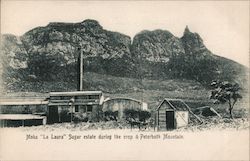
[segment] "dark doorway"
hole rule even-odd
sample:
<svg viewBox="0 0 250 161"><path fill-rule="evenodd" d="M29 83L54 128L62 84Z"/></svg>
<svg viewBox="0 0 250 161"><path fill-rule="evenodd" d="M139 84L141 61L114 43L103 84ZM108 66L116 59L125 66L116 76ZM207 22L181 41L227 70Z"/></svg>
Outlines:
<svg viewBox="0 0 250 161"><path fill-rule="evenodd" d="M59 122L59 118L58 107L56 106L49 106L48 109L48 115L47 120L48 124L58 123Z"/></svg>
<svg viewBox="0 0 250 161"><path fill-rule="evenodd" d="M173 125L175 125L174 120L174 111L166 111L166 128L169 130L174 129L175 126Z"/></svg>

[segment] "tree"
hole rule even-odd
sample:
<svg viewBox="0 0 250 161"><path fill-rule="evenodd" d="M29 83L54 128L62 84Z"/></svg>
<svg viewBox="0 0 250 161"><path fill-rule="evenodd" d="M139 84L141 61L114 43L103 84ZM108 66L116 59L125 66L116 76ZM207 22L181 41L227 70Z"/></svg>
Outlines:
<svg viewBox="0 0 250 161"><path fill-rule="evenodd" d="M127 121L135 121L139 120L139 117L138 110L134 109L125 108L123 112L124 112L125 118Z"/></svg>
<svg viewBox="0 0 250 161"><path fill-rule="evenodd" d="M144 122L145 124L146 120L147 120L151 117L151 113L147 111L143 110L139 110L138 115L139 113L139 121Z"/></svg>
<svg viewBox="0 0 250 161"><path fill-rule="evenodd" d="M125 109L124 110L125 119L129 122L130 126L131 124L131 129L135 126L139 126L137 127L141 130L142 127L144 127L144 131L147 127L148 123L146 121L151 117L151 113L148 111L143 110L139 109L127 109L129 108Z"/></svg>
<svg viewBox="0 0 250 161"><path fill-rule="evenodd" d="M238 83L230 83L226 81L220 82L222 81L213 81L211 84L211 85L214 89L211 92L211 94L210 99L214 99L216 102L221 103L226 103L226 101L229 105L229 110L230 118L234 118L233 117L232 111L235 104L238 100L242 98L242 97L239 92L241 88L240 88Z"/></svg>

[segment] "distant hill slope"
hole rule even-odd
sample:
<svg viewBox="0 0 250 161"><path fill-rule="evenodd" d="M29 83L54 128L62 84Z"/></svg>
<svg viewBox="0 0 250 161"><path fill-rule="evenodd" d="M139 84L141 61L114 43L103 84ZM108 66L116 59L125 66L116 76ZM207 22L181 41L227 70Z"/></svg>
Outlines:
<svg viewBox="0 0 250 161"><path fill-rule="evenodd" d="M84 76L84 90L99 90L103 91L105 98L110 97L118 97L133 98L144 101L148 103L150 109L156 109L157 105L165 98L176 98L185 100L185 102L193 108L205 106L209 106L213 107L217 109L227 109L228 105L215 104L209 99L210 91L197 81L191 80L174 79L162 80L154 80L130 78L113 76L109 75L86 72ZM24 81L20 81L10 84L9 85L9 93L7 93L3 96L0 95L0 97L6 97L21 98L19 97L43 98L44 99L49 96L49 91L73 91L77 90L77 85L71 81L59 80L54 82L42 81L36 82ZM237 109L244 108L249 108L248 97L237 103ZM243 93L244 95L248 93Z"/></svg>
<svg viewBox="0 0 250 161"><path fill-rule="evenodd" d="M31 84L30 92L39 89L42 91L62 89L68 90L73 89L72 84L76 84L77 75L77 61L80 50L84 52L84 71L98 73L102 75L109 75L128 78L159 80L190 80L207 85L214 79L226 80L239 82L243 86L247 83L247 78L248 68L233 61L213 54L205 46L199 34L190 32L187 26L181 38L175 37L173 34L166 30L143 31L137 34L132 41L129 36L116 32L112 32L105 29L95 20L86 20L79 23L51 23L46 26L34 28L23 35L19 37L12 35L1 35L1 42L0 51L1 62L0 66L2 78L0 90L13 91L24 90L21 86L15 86L19 83ZM48 86L38 86L42 82L51 82L55 88L48 88ZM64 82L63 88L57 88L57 81ZM100 86L106 86L105 83ZM113 86L109 88L118 88ZM148 87L144 87L146 91Z"/></svg>
<svg viewBox="0 0 250 161"><path fill-rule="evenodd" d="M100 90L104 92L105 97L125 97L134 98L145 101L155 106L158 102L164 98L176 98L202 100L206 100L209 96L209 91L205 88L199 83L195 81L191 80L180 80L176 79L160 80L154 80L130 78L113 76L104 74L99 74L90 72L86 72L84 76L84 90ZM9 92L6 96L15 96L44 97L48 97L48 93L52 91L73 91L77 90L77 84L72 81L59 80L51 82L52 81L32 81L24 81L20 80L20 81L9 84Z"/></svg>

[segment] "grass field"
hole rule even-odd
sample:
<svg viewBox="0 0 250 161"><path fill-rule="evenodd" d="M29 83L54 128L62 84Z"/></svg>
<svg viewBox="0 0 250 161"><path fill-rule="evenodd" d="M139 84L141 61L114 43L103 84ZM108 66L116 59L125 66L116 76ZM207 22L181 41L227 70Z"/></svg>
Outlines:
<svg viewBox="0 0 250 161"><path fill-rule="evenodd" d="M122 130L137 131L150 132L157 131L157 128L153 126L148 127L144 129L139 130L138 127L133 127L135 128L131 129L130 125L122 121L105 121L107 122L102 121L101 122L91 123L87 122L73 123L60 123L49 125L44 125L28 127L18 127L18 129L25 131L48 131L46 132L53 131L88 131L97 130L101 131L106 130ZM206 118L205 122L202 124L190 124L187 126L172 130L174 132L190 132L207 131L216 130L214 131L229 130L245 130L249 129L249 118L239 118L233 119L210 117L212 118ZM5 126L5 129L13 129L11 128L6 128Z"/></svg>
<svg viewBox="0 0 250 161"><path fill-rule="evenodd" d="M157 80L139 79L119 77L94 73L86 72L84 75L84 90L99 90L103 91L105 97L129 97L139 99L149 103L153 102L152 103L160 101L164 98L177 98L197 100L207 100L209 96L209 91L197 82L189 80L167 79L169 80ZM6 90L2 92L1 96L20 97L47 97L49 92L54 91L77 91L77 85L75 81L66 82L62 80L50 82L24 81L19 81L10 83L6 83L5 88Z"/></svg>
<svg viewBox="0 0 250 161"><path fill-rule="evenodd" d="M85 73L84 78L84 84L85 90L102 90L105 98L110 97L124 97L138 99L148 103L150 111L154 111L159 103L165 98L176 98L183 99L190 107L194 109L198 107L207 106L213 107L227 122L228 114L228 104L213 104L212 100L209 99L210 91L211 90L194 81L188 80L168 79L170 80L152 80L144 79L142 80L130 78L117 77L113 76L94 73ZM48 97L50 91L73 91L77 90L77 86L74 81L70 82L59 81L57 82L30 82L26 81L24 82L14 83L9 85L6 91L2 93L1 97L26 98L44 98ZM237 102L233 111L234 116L239 123L236 124L245 126L246 122L248 122L249 114L249 104L247 91L242 91L244 97L241 101ZM82 123L81 127L90 128L97 128L105 127L108 129L111 127L125 127L128 125L120 125L118 122L116 126L108 123L101 123L101 125L95 124L86 126ZM211 126L224 128L224 120L218 119L210 118L205 122L209 122ZM67 124L53 125L54 126L47 125L42 128L47 128L47 126L53 129L56 126L62 126L62 128L76 128L81 125L72 125L65 123ZM12 107L7 110L8 113L20 113L21 107ZM194 125L188 129L199 128L203 129L207 125L205 124L201 126ZM34 112L41 112L47 108L41 107ZM230 123L229 127L234 126L234 121ZM241 118L245 121L240 121Z"/></svg>

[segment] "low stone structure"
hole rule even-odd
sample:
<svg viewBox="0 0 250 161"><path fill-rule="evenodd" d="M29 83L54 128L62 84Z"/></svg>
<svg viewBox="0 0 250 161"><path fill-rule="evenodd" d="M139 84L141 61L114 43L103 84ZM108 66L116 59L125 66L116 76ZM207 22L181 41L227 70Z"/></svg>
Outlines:
<svg viewBox="0 0 250 161"><path fill-rule="evenodd" d="M123 117L123 113L124 109L128 108L129 109L135 109L148 110L148 104L145 102L138 100L130 98L127 98L119 97L117 98L111 98L104 100L103 105L103 109L102 107L103 112L108 111L114 111L112 112L118 111L118 119L122 119Z"/></svg>

